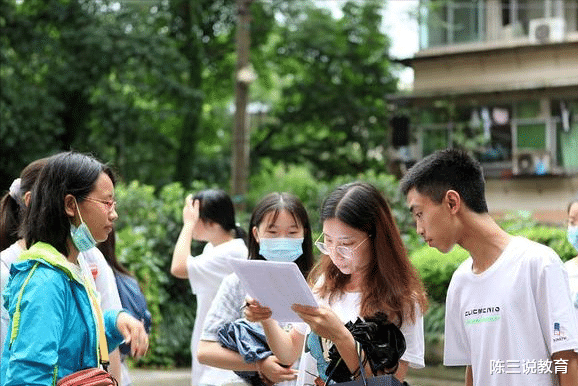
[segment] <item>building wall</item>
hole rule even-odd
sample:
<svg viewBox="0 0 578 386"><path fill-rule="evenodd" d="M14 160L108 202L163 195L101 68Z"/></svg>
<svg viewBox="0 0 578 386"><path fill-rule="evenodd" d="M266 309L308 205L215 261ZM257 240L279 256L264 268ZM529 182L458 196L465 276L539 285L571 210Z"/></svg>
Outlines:
<svg viewBox="0 0 578 386"><path fill-rule="evenodd" d="M528 34L514 34L510 27L502 24L502 0L486 0L484 4L485 16L485 35L478 41L449 45L433 46L420 50L409 62L414 70L414 82L410 105L417 111L434 107L437 100L448 100L455 104L475 108L501 105L510 106L510 122L512 137L512 155L517 151L517 131L527 117L518 116L517 107L519 102L537 101L540 107L538 116L533 117L545 125L546 135L546 148L556 163L558 153L572 151L573 142L562 147L560 142L567 140L568 135L559 134L559 117L551 111L561 100L575 101L578 96L578 33L576 23L576 7L566 6L566 23L565 34L562 41L539 44L533 43ZM504 178L488 178L486 192L490 213L499 216L511 211L525 210L533 212L535 218L542 221L561 225L566 217L567 202L578 193L578 178L575 165L560 164L564 167L553 171L555 175L514 177L512 171L513 158L511 154L509 159L491 166L496 168L495 176ZM423 143L424 130L435 130L444 122L427 122L417 121L413 126L418 144L413 144L419 157L424 156ZM573 2L558 2L564 4Z"/></svg>
<svg viewBox="0 0 578 386"><path fill-rule="evenodd" d="M522 210L531 211L537 220L554 224L562 224L566 217L567 206L570 199L578 194L578 177L565 177L545 176L536 178L529 177L506 179L495 179L486 181L486 196L490 212L497 217L509 212Z"/></svg>
<svg viewBox="0 0 578 386"><path fill-rule="evenodd" d="M529 89L573 85L578 85L578 42L571 44L556 44L514 47L507 49L467 52L457 54L438 56L430 56L426 58L414 57L412 65L415 73L414 84L414 93L450 92L452 94L464 92Z"/></svg>

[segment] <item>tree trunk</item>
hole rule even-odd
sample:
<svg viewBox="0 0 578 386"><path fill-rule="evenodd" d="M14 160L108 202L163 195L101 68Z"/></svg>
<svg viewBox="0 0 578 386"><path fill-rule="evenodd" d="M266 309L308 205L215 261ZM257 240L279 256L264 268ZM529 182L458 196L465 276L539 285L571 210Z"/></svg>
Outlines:
<svg viewBox="0 0 578 386"><path fill-rule="evenodd" d="M182 43L181 50L189 61L189 75L191 87L200 92L202 83L201 70L202 72L202 50L198 35L195 31L200 28L201 18L201 5L196 0L175 0L173 4L175 11L174 13L175 17L180 19L180 23L175 23L175 25L180 25L178 33L186 37ZM185 115L179 141L179 147L177 151L177 156L175 174L175 180L181 182L186 188L191 183L193 176L193 169L192 169L198 135L200 129L203 98L196 96L183 103L183 111Z"/></svg>

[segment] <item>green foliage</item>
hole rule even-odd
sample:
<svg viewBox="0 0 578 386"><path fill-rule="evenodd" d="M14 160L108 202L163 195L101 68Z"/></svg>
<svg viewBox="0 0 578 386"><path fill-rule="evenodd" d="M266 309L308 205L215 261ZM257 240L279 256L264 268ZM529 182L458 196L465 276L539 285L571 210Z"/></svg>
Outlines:
<svg viewBox="0 0 578 386"><path fill-rule="evenodd" d="M91 153L115 166L125 181L136 180L159 187L177 179L189 182L194 178L221 183L227 181L229 160L227 154L231 137L224 128L230 127L231 115L227 108L233 94L235 4L234 0L174 0L155 3L66 0L3 0L0 4L1 45L0 96L0 153L12 155L0 160L0 184L9 184L26 164L37 158L70 148ZM205 130L200 130L202 118L206 120Z"/></svg>
<svg viewBox="0 0 578 386"><path fill-rule="evenodd" d="M188 281L174 278L169 274L173 249L182 225L182 207L186 191L179 183L168 184L156 193L154 187L134 182L128 185L117 185L116 190L119 218L116 225L120 261L135 274L143 287L153 318L153 327L149 352L136 365L163 366L189 366L191 358L189 349L182 351L183 347L188 348L193 327L196 305ZM207 187L202 183L196 182L192 185L195 191ZM170 327L176 323L180 326L178 330ZM173 313L178 309L179 314Z"/></svg>
<svg viewBox="0 0 578 386"><path fill-rule="evenodd" d="M515 232L516 235L522 236L552 248L560 257L564 261L568 261L576 256L576 251L567 239L567 230L548 226L541 225L531 228L522 229L518 232Z"/></svg>
<svg viewBox="0 0 578 386"><path fill-rule="evenodd" d="M537 225L537 221L533 219L532 211L526 211L522 210L518 211L510 211L503 217L496 220L502 229L511 234L515 234L525 229L532 228Z"/></svg>
<svg viewBox="0 0 578 386"><path fill-rule="evenodd" d="M163 314L160 307L161 299L167 297L160 294L164 292L163 284L167 279L166 273L161 270L159 262L155 260L155 256L152 252L145 237L139 232L134 232L132 228L127 227L120 230L117 234L117 254L119 261L133 273L141 286L146 299L149 310L151 313L153 323L149 337L149 342L150 348L147 355L136 364L139 365L169 366L174 364L174 360L167 353L162 344L163 334Z"/></svg>
<svg viewBox="0 0 578 386"><path fill-rule="evenodd" d="M560 257L563 261L567 261L576 256L576 252L567 239L567 229L539 224L533 217L532 212L528 211L507 212L506 216L498 221L499 225L507 232L513 235L522 236L552 248Z"/></svg>
<svg viewBox="0 0 578 386"><path fill-rule="evenodd" d="M253 132L251 140L255 165L265 157L275 162L280 161L288 163L309 165L315 177L326 180L338 175L355 175L362 170L383 168L387 133L388 114L383 97L387 92L395 90L396 80L391 76L387 50L389 43L387 37L381 33L379 28L381 21L379 1L347 2L343 8L343 17L336 21L328 10L316 8L307 1L283 2L280 9L283 22L276 27L267 46L269 67L274 73L276 78L267 77L266 81L276 81L278 85L274 90L280 92L272 111L274 119L266 122Z"/></svg>
<svg viewBox="0 0 578 386"><path fill-rule="evenodd" d="M0 159L0 187L5 189L25 165L37 158L70 148L94 154L116 168L124 181L136 180L158 188L176 180L188 183L194 179L226 187L230 178L232 116L230 108L234 95L236 8L235 0L172 0L159 2L55 0L2 0L0 16L1 39L0 98L0 152L11 156ZM395 88L387 55L388 39L379 32L381 1L352 2L344 5L344 16L336 21L327 9L317 9L312 1L291 1L251 2L251 60L258 74L254 87L256 100L267 106L270 112L254 120L252 159L255 169L264 160L308 165L315 176L329 179L336 175L352 174L371 168L382 168L385 154L388 115L382 96Z"/></svg>
<svg viewBox="0 0 578 386"><path fill-rule="evenodd" d="M412 262L419 272L428 293L429 298L435 302L440 303L445 303L447 290L453 273L457 268L470 255L467 251L457 245L447 254L443 254L434 248L425 245L412 253Z"/></svg>
<svg viewBox="0 0 578 386"><path fill-rule="evenodd" d="M424 358L427 365L437 365L443 363L443 341L445 325L445 303L430 302L428 310L424 316L423 320L424 326L424 333L425 349Z"/></svg>
<svg viewBox="0 0 578 386"><path fill-rule="evenodd" d="M438 338L444 333L445 315L445 303L430 302L428 311L424 317L424 332L426 340L430 340L432 344Z"/></svg>
<svg viewBox="0 0 578 386"><path fill-rule="evenodd" d="M327 195L329 187L325 184L315 180L307 167L303 166L284 165L280 163L275 165L268 163L268 166L261 169L259 174L252 175L250 183L250 192L248 198L248 207L249 211L253 208L260 199L270 192L289 192L299 197L306 207L312 228L319 230L319 208L323 198Z"/></svg>

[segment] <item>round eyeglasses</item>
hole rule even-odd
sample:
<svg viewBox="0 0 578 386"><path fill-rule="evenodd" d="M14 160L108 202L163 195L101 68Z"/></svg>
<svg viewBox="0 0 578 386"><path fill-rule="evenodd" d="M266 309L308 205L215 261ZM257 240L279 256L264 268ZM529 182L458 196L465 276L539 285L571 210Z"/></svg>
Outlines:
<svg viewBox="0 0 578 386"><path fill-rule="evenodd" d="M85 200L105 204L106 209L109 211L113 211L116 207L116 201L112 200L103 200L90 197L86 197Z"/></svg>
<svg viewBox="0 0 578 386"><path fill-rule="evenodd" d="M317 247L320 252L326 255L330 255L332 250L333 250L344 258L351 259L355 250L363 244L369 237L369 236L364 239L356 246L352 248L346 246L340 245L333 247L329 247L323 242L317 241L323 236L323 232L315 242L315 246Z"/></svg>

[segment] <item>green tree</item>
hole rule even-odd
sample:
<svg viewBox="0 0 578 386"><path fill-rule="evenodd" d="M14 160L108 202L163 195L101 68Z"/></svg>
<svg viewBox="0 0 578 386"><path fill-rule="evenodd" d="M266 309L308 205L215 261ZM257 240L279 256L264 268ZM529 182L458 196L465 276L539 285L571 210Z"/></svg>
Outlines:
<svg viewBox="0 0 578 386"><path fill-rule="evenodd" d="M31 160L60 150L73 149L91 152L104 159L112 160L127 180L137 178L158 183L168 182L171 178L166 169L158 169L159 164L170 166L174 161L174 148L177 141L172 134L182 119L174 103L195 94L182 75L186 64L166 30L167 11L160 6L139 13L119 6L116 2L99 1L29 0L22 1L2 0L2 46L1 50L2 68L0 73L3 86L0 92L1 111L0 132L3 155L12 153L14 157L2 157L0 169L11 176L18 174L20 169Z"/></svg>
<svg viewBox="0 0 578 386"><path fill-rule="evenodd" d="M315 177L326 178L334 175L353 174L372 168L383 168L387 142L388 113L383 96L396 88L396 81L390 71L388 55L389 40L380 30L381 18L380 11L381 1L349 2L343 8L343 16L337 20L326 10L317 8L309 2L296 2L284 2L279 5L282 22L275 29L268 46L267 64L280 86L280 96L272 108L272 114L274 118L256 129L252 138L254 167L264 156L275 162L302 163L310 165L315 171ZM265 77L264 82L272 80Z"/></svg>
<svg viewBox="0 0 578 386"><path fill-rule="evenodd" d="M228 182L230 157L230 131L233 125L229 109L233 99L236 11L234 0L108 1L68 0L0 0L1 57L0 124L0 150L11 157L2 157L0 164L4 189L26 164L36 158L69 148L92 153L114 165L126 181L138 180L159 187L177 179L187 184L194 179L203 179L223 186ZM251 8L259 30L254 41L258 45L264 42L274 20L270 6L256 1Z"/></svg>

